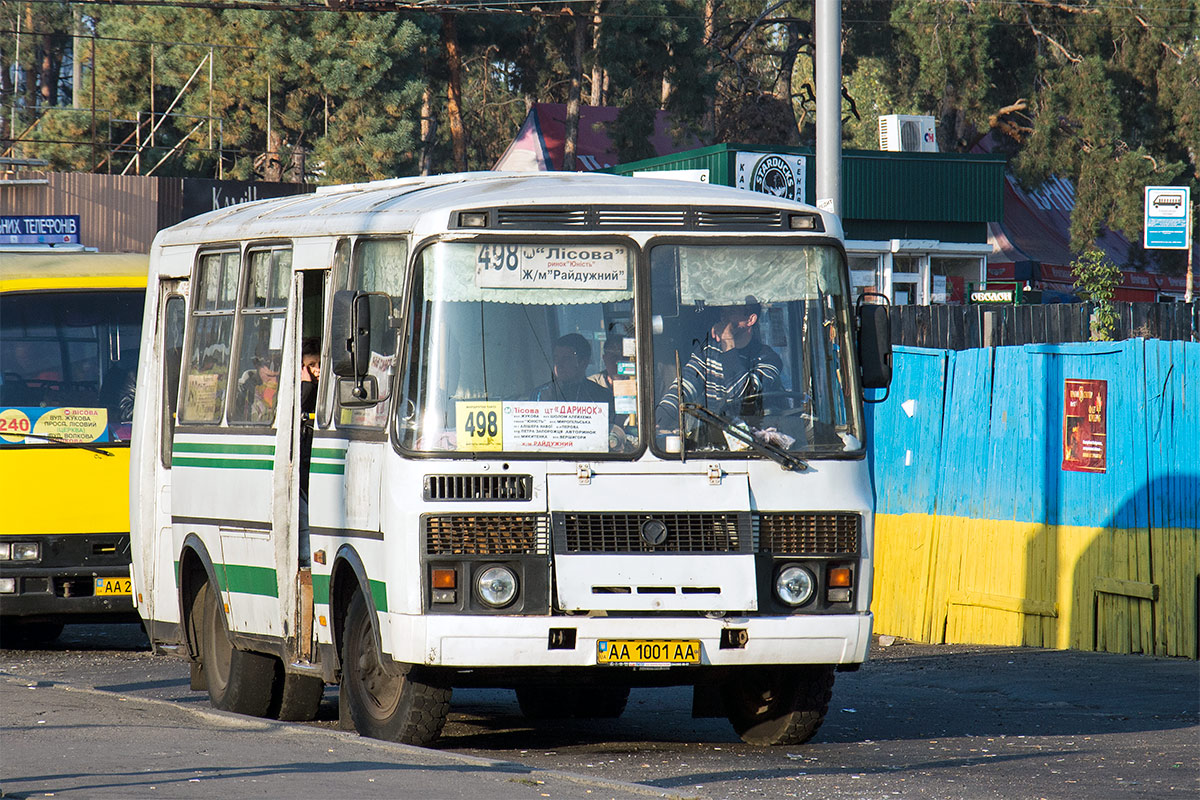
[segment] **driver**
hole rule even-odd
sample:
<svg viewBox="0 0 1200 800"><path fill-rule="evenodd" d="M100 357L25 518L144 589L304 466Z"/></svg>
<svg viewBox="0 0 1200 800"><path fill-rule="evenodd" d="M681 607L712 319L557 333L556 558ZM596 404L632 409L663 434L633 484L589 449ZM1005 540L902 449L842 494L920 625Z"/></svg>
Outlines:
<svg viewBox="0 0 1200 800"><path fill-rule="evenodd" d="M753 296L748 296L743 304L721 307L719 317L703 341L699 342L682 368L682 398L684 402L700 403L711 411L729 416L753 416L762 414L762 394L778 390L782 361L777 353L761 342L757 328L762 306ZM678 426L679 377L668 388L656 408L656 423L660 430L675 430Z"/></svg>

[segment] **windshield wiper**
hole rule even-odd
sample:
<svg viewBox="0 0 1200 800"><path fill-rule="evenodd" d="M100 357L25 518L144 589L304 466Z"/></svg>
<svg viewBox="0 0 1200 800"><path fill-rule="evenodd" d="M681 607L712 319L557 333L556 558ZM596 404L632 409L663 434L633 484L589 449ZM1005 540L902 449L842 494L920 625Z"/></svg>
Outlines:
<svg viewBox="0 0 1200 800"><path fill-rule="evenodd" d="M80 448L104 456L112 457L113 453L94 444L83 442L73 442L57 437L32 433L22 432L20 435L27 438L33 438L57 444Z"/></svg>
<svg viewBox="0 0 1200 800"><path fill-rule="evenodd" d="M743 442L753 449L779 463L783 469L791 471L803 471L809 467L805 461L775 445L758 440L752 432L742 427L727 417L694 403L683 403L680 407L681 411L717 428L723 432Z"/></svg>

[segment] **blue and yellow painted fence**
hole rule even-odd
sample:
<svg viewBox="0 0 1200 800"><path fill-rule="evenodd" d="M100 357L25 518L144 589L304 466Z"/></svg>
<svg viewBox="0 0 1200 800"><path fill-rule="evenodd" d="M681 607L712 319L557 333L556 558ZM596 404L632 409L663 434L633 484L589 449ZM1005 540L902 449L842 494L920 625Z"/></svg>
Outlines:
<svg viewBox="0 0 1200 800"><path fill-rule="evenodd" d="M1006 347L960 351L896 348L894 381L887 401L867 408L877 507L874 600L877 632L928 642L962 642L1142 653L1199 658L1200 543L1200 343L1131 340L1122 342ZM1071 378L1107 381L1105 472L1063 471L1064 381Z"/></svg>

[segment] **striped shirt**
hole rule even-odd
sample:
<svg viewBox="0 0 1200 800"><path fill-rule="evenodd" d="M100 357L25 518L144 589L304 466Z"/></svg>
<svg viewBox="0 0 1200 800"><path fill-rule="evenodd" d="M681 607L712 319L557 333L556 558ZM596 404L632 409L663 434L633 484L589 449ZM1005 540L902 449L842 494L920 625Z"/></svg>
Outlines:
<svg viewBox="0 0 1200 800"><path fill-rule="evenodd" d="M692 353L682 370L682 401L702 404L711 411L731 416L757 415L762 413L761 394L778 391L782 362L779 355L756 339L752 339L745 347L722 351L716 341L709 339L702 347ZM660 429L675 430L678 426L678 406L679 386L677 378L670 386L656 407L656 423Z"/></svg>

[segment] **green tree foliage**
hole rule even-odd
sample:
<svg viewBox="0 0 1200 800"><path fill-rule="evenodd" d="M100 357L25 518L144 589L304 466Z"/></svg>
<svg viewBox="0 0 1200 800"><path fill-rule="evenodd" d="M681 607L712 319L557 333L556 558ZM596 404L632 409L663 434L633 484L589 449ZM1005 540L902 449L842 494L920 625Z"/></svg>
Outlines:
<svg viewBox="0 0 1200 800"><path fill-rule="evenodd" d="M327 11L216 9L106 5L85 7L84 28L97 34L82 53L88 118L49 110L69 103L72 13L67 3L0 0L0 103L0 148L20 133L19 155L47 157L59 168L342 182L428 171L489 168L507 145L533 102L567 102L573 81L583 101L621 107L608 132L624 161L649 155L655 111L670 110L679 138L691 133L703 141L811 145L814 137L815 98L812 0L557 0L471 4L448 1L388 12L355 8L353 0ZM1018 178L1033 187L1053 175L1073 180L1077 193L1072 246L1083 252L1103 226L1140 238L1143 185L1196 184L1200 131L1200 0L1137 4L1080 0L843 0L843 132L848 147L877 147L877 117L891 112L934 115L941 150L969 152L990 134L993 148L1009 154ZM92 156L92 75L101 154ZM24 30L19 60L14 31ZM297 174L301 155L309 175Z"/></svg>

